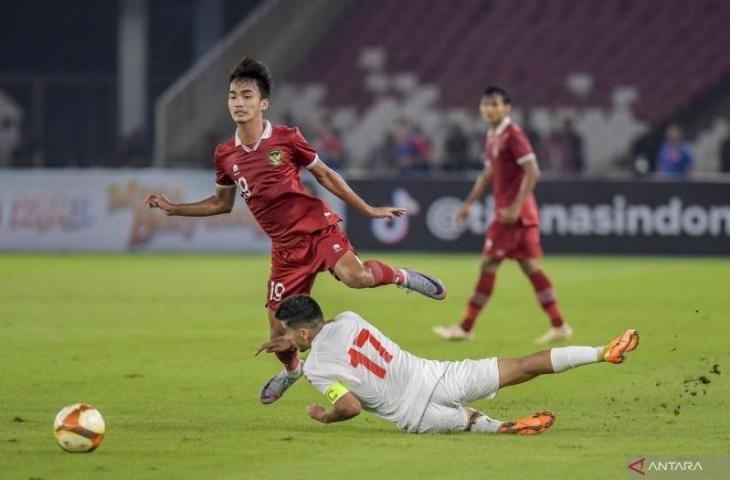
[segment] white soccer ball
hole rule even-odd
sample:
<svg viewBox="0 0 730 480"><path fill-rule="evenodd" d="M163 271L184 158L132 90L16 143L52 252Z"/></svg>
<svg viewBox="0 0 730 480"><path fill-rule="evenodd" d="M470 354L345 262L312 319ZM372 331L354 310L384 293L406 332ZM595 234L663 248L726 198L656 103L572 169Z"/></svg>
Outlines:
<svg viewBox="0 0 730 480"><path fill-rule="evenodd" d="M65 406L57 415L54 422L53 436L61 448L68 452L90 452L96 449L102 442L105 432L105 422L99 411L90 405L82 403Z"/></svg>

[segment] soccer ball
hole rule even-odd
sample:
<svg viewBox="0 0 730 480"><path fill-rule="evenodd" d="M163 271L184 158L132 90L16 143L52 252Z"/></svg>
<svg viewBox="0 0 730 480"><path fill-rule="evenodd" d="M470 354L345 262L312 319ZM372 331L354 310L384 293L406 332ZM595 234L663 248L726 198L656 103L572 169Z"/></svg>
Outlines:
<svg viewBox="0 0 730 480"><path fill-rule="evenodd" d="M57 415L54 422L53 436L61 448L68 452L90 452L96 449L102 442L105 432L105 422L99 411L90 405L82 403L65 406Z"/></svg>

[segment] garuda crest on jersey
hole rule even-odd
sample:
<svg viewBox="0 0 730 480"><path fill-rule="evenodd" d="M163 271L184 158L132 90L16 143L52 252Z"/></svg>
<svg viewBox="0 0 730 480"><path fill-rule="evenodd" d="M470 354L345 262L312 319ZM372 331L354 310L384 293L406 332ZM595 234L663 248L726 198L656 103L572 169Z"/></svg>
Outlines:
<svg viewBox="0 0 730 480"><path fill-rule="evenodd" d="M283 162L283 158L282 153L280 149L272 149L267 152L267 158L269 163L272 167L276 167L280 166Z"/></svg>

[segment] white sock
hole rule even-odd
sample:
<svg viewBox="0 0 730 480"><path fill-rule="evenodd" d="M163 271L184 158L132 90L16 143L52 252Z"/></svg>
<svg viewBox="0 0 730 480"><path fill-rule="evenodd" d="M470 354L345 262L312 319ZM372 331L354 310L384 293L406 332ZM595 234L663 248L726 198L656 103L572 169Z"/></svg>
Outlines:
<svg viewBox="0 0 730 480"><path fill-rule="evenodd" d="M284 369L285 373L291 378L298 378L303 375L302 365L303 363L301 359L300 359L296 368L290 371L285 368Z"/></svg>
<svg viewBox="0 0 730 480"><path fill-rule="evenodd" d="M570 347L554 348L550 350L551 362L554 373L559 373L578 366L599 362L603 351L603 347L571 346Z"/></svg>
<svg viewBox="0 0 730 480"><path fill-rule="evenodd" d="M480 415L472 426L470 431L480 433L496 433L498 429L504 422L493 419L481 413Z"/></svg>

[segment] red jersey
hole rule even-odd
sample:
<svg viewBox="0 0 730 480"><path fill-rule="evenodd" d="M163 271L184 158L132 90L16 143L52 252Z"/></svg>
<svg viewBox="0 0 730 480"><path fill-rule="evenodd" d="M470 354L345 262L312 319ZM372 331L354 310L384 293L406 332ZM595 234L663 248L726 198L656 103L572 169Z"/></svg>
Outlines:
<svg viewBox="0 0 730 480"><path fill-rule="evenodd" d="M529 161L536 161L536 157L528 139L521 128L506 117L496 129L490 129L485 140L486 155L492 172L492 183L496 209L505 208L512 204L518 194L524 174L521 165ZM523 226L539 225L537 204L534 196L531 192L524 203L519 218Z"/></svg>
<svg viewBox="0 0 730 480"><path fill-rule="evenodd" d="M252 147L242 144L237 135L215 148L216 185L233 188L237 186L249 209L261 227L275 243L289 243L299 235L318 231L342 221L324 201L307 193L302 185L299 171L301 167L311 169L320 161L316 152L297 129L284 126L273 126L265 120L265 127L261 137Z"/></svg>

